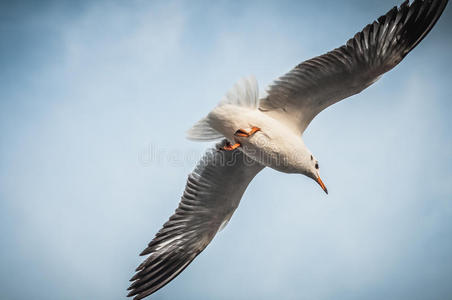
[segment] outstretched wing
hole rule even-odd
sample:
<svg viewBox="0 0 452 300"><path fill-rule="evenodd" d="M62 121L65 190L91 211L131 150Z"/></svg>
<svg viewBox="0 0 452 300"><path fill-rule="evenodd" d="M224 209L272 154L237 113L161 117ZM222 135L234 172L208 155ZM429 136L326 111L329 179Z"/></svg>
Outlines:
<svg viewBox="0 0 452 300"><path fill-rule="evenodd" d="M135 296L135 299L141 299L153 293L168 283L187 267L200 252L208 245L215 235L229 220L237 207L244 192L250 182L263 166L245 156L241 150L227 151L218 150L226 141L224 140L206 153L193 172L189 175L182 198L176 211L164 225L141 255L149 255L136 270L136 274L132 277L129 296Z"/></svg>
<svg viewBox="0 0 452 300"><path fill-rule="evenodd" d="M381 75L395 67L427 34L432 28L444 10L448 0L416 0L411 4L406 0L399 8L395 7L359 32L343 46L325 54L306 61L300 64L288 73L280 78L270 87L267 97L261 100L260 109L302 134L314 117L325 108L343 99L358 93L379 79Z"/></svg>

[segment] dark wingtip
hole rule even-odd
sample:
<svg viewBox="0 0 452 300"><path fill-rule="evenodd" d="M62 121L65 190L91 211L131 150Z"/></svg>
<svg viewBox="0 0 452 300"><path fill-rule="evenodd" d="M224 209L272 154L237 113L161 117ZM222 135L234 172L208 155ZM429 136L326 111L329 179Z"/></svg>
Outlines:
<svg viewBox="0 0 452 300"><path fill-rule="evenodd" d="M135 295L134 291L130 291L127 295L127 297L131 297Z"/></svg>
<svg viewBox="0 0 452 300"><path fill-rule="evenodd" d="M129 282L131 282L135 281L138 277L138 273L136 274L130 279L129 278Z"/></svg>

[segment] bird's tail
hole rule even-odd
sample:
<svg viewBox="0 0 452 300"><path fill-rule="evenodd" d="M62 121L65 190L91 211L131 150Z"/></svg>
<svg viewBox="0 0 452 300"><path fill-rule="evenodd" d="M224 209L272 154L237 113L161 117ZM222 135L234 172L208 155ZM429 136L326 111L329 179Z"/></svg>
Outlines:
<svg viewBox="0 0 452 300"><path fill-rule="evenodd" d="M251 77L240 79L228 92L218 105L218 106L229 105L227 104L257 109L259 102L259 93L257 81L254 76L249 76ZM208 116L199 121L191 128L187 132L187 138L191 140L200 141L209 141L219 139L225 137L213 128L212 127Z"/></svg>

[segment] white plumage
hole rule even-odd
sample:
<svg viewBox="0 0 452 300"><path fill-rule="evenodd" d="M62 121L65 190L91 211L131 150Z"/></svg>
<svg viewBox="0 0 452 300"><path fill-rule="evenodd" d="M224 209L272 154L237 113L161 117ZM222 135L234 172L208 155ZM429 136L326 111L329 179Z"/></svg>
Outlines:
<svg viewBox="0 0 452 300"><path fill-rule="evenodd" d="M177 276L210 242L218 231L225 226L238 206L245 189L257 173L267 166L283 172L303 174L317 181L326 192L326 188L320 178L318 162L303 142L302 134L314 117L324 109L339 101L362 91L399 63L430 31L447 5L448 0L416 0L411 4L406 0L399 8L395 7L359 32L344 45L325 54L303 62L271 85L266 96L259 99L259 90L255 79L251 77L238 82L211 112L188 131L188 137L193 140L207 141L223 138L214 148L208 151L188 178L185 190L178 208L141 254L149 255L137 269L132 279L129 296L141 299L155 292Z"/></svg>

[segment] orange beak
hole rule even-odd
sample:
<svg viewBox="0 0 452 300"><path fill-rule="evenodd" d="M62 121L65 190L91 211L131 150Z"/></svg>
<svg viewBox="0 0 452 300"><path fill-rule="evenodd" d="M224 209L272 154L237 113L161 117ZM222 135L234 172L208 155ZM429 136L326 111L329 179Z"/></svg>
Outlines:
<svg viewBox="0 0 452 300"><path fill-rule="evenodd" d="M317 181L318 183L325 192L327 194L328 194L328 190L327 189L320 177L317 177Z"/></svg>

